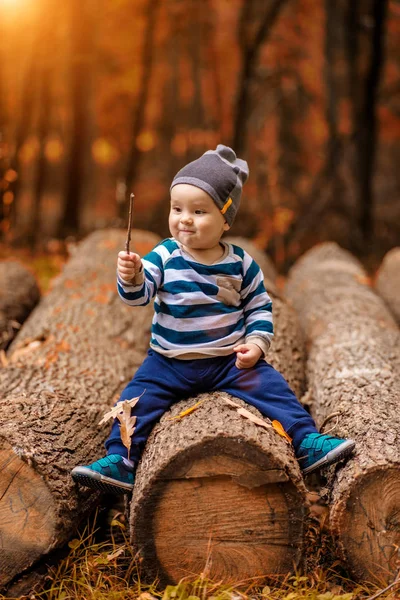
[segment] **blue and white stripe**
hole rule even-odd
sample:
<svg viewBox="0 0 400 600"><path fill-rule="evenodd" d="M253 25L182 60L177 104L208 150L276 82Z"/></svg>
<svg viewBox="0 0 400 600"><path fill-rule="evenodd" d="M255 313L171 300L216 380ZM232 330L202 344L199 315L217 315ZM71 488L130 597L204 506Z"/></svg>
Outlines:
<svg viewBox="0 0 400 600"><path fill-rule="evenodd" d="M150 346L159 353L172 357L214 356L231 354L237 344L252 340L265 350L269 347L273 334L272 303L264 287L262 272L256 262L239 246L224 243L226 250L224 256L218 263L207 265L197 263L172 237L160 243L142 259L144 270L144 282L138 285L127 284L118 278L118 293L124 302L132 306L146 305L154 298L154 313ZM220 298L220 287L226 280L228 288L234 287L238 301L228 305Z"/></svg>

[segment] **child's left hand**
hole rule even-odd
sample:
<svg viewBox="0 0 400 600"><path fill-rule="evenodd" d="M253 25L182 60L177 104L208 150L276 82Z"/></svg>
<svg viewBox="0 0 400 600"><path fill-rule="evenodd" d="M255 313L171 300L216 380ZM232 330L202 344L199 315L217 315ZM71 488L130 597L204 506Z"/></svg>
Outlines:
<svg viewBox="0 0 400 600"><path fill-rule="evenodd" d="M241 344L233 348L237 355L237 359L234 365L239 369L244 369L253 367L258 361L261 357L263 353L260 347L253 343L244 343L246 344Z"/></svg>

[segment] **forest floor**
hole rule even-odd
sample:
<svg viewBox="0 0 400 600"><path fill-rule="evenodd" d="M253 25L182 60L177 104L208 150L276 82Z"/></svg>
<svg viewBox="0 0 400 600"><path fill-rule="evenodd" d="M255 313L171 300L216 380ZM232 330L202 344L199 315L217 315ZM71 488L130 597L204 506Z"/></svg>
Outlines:
<svg viewBox="0 0 400 600"><path fill-rule="evenodd" d="M142 579L140 561L130 545L126 534L128 525L125 511L118 502L114 507L104 505L99 507L97 513L87 523L78 536L70 541L62 559L47 570L29 596L18 596L18 600L111 600L374 600L378 598L385 600L400 600L400 586L396 585L389 588L370 583L355 583L334 556L332 540L329 534L328 519L328 510L316 492L310 492L311 510L309 533L306 546L312 549L312 553L301 570L278 580L269 579L241 582L230 585L210 580L204 572L163 588L155 581L145 584ZM9 595L0 598L9 599Z"/></svg>

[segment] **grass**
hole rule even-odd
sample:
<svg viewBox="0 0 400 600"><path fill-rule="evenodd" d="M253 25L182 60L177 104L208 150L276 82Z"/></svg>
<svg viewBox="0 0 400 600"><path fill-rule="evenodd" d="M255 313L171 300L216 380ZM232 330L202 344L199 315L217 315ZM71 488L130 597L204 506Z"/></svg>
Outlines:
<svg viewBox="0 0 400 600"><path fill-rule="evenodd" d="M316 567L311 572L288 575L284 580L272 585L239 582L235 585L226 585L222 582L212 581L202 574L190 580L182 580L176 585L169 585L162 590L156 581L146 584L142 581L140 559L135 554L126 537L123 519L116 515L111 521L108 539L100 542L96 541L100 529L95 525L88 524L80 536L70 541L68 554L54 567L48 573L40 588L26 596L30 600L235 600L362 600L371 599L377 592L378 588L368 585L357 584L331 568ZM381 600L400 598L400 590L397 586L386 592L378 593Z"/></svg>

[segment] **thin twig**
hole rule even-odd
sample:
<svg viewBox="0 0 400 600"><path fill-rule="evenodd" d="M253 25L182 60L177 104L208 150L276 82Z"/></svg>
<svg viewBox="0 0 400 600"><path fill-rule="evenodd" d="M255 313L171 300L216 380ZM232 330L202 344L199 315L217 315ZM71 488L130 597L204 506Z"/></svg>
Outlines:
<svg viewBox="0 0 400 600"><path fill-rule="evenodd" d="M322 431L327 424L332 418L341 416L342 414L340 411L338 412L334 412L327 416L323 422L320 427L320 431L322 432ZM337 424L336 422L335 427Z"/></svg>
<svg viewBox="0 0 400 600"><path fill-rule="evenodd" d="M132 193L130 194L129 213L128 226L126 243L125 246L126 251L129 255L130 251L131 232L132 226L133 204L134 194Z"/></svg>
<svg viewBox="0 0 400 600"><path fill-rule="evenodd" d="M367 600L374 600L395 586L395 585L400 584L400 569L399 569L393 582L383 589L379 591L374 595L373 596L368 598Z"/></svg>

